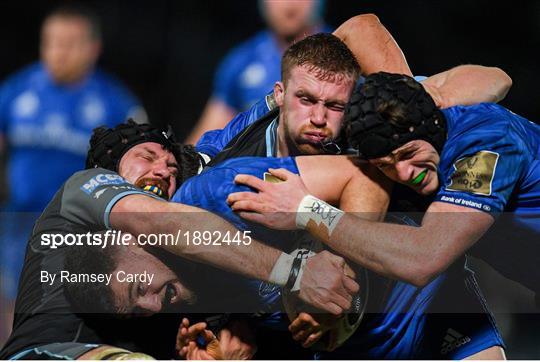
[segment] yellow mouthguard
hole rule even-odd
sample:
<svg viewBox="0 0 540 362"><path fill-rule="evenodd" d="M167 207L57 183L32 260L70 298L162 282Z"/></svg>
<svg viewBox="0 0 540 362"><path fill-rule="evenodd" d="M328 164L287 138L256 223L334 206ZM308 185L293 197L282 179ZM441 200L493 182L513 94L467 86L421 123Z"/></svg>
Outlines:
<svg viewBox="0 0 540 362"><path fill-rule="evenodd" d="M153 185L147 185L143 187L143 190L153 193L160 197L164 196L163 195L163 191L157 186Z"/></svg>

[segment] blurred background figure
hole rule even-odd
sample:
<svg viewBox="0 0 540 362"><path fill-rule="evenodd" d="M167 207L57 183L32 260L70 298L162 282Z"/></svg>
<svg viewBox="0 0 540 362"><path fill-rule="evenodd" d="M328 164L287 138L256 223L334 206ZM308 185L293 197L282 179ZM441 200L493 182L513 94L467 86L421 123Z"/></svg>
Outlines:
<svg viewBox="0 0 540 362"><path fill-rule="evenodd" d="M280 79L280 62L282 54L289 45L311 34L319 32L331 32L332 30L323 24L322 15L324 8L324 0L296 0L292 1L274 0L258 0L259 11L269 28L258 33L243 43L232 49L222 61L217 70L214 81L213 92L207 103L200 119L184 143L195 144L203 133L209 130L222 128L238 113L248 109L254 103L266 95L272 89L275 82Z"/></svg>
<svg viewBox="0 0 540 362"><path fill-rule="evenodd" d="M101 34L99 21L91 10L81 5L74 4L57 8L46 17L41 28L40 52L41 60L21 70L4 81L0 89L0 153L5 159L6 199L1 208L2 214L0 225L0 297L2 304L0 339L1 346L11 323L10 311L13 306L27 238L32 228L35 216L42 211L63 182L76 171L83 169L91 130L100 125L112 126L132 117L141 122L146 121L145 112L136 99L118 81L94 68L101 51Z"/></svg>

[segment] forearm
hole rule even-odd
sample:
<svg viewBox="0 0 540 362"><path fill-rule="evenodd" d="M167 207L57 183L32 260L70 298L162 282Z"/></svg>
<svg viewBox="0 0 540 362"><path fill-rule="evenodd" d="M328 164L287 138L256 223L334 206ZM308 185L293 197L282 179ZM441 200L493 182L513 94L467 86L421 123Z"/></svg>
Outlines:
<svg viewBox="0 0 540 362"><path fill-rule="evenodd" d="M340 219L339 223L330 235L308 230L319 238L332 249L358 264L377 273L390 278L404 281L419 286L425 285L437 272L436 267L430 263L436 255L432 243L423 241L433 240L424 236L421 228L399 225L377 223L369 220L365 220L351 213L347 213Z"/></svg>
<svg viewBox="0 0 540 362"><path fill-rule="evenodd" d="M362 69L362 74L367 75L376 72L383 71L402 74L412 75L411 71L406 61L405 56L392 36L375 15L371 14L363 14L351 18L341 25L334 33L339 38L348 46L355 56Z"/></svg>
<svg viewBox="0 0 540 362"><path fill-rule="evenodd" d="M316 233L316 230L307 230L319 238L330 247L359 264L378 273L388 277L401 280L419 286L423 286L445 270L485 233L493 223L493 217L489 214L469 208L438 202L431 204L422 221L422 225L417 227L364 220L350 213L343 215L330 233Z"/></svg>
<svg viewBox="0 0 540 362"><path fill-rule="evenodd" d="M484 102L499 102L506 96L512 84L512 80L505 72L498 68L494 67L486 67L478 65L462 65L431 77L422 82L427 90L433 97L440 108L445 108L457 105L469 105Z"/></svg>
<svg viewBox="0 0 540 362"><path fill-rule="evenodd" d="M134 195L123 198L115 205L111 214L110 221L113 228L128 232L136 236L143 234L162 234L180 236L176 244L169 243L160 246L164 249L179 256L253 278L267 281L274 265L282 252L252 239L248 245L248 239L232 225L214 214L186 205L161 202L145 196ZM193 243L193 236L195 232L203 232L207 230L220 245L205 245L201 242L198 246ZM226 244L221 240L228 232L231 241L238 232L240 244L233 242ZM131 213L130 210L138 210Z"/></svg>

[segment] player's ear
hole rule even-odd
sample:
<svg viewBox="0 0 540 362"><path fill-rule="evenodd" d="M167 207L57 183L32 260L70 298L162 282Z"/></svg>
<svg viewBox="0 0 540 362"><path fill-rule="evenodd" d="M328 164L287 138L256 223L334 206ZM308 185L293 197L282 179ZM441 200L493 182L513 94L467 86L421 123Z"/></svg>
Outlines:
<svg viewBox="0 0 540 362"><path fill-rule="evenodd" d="M284 85L282 82L279 81L275 83L274 88L274 96L276 103L279 106L277 107L282 107L284 102L284 94L285 90Z"/></svg>

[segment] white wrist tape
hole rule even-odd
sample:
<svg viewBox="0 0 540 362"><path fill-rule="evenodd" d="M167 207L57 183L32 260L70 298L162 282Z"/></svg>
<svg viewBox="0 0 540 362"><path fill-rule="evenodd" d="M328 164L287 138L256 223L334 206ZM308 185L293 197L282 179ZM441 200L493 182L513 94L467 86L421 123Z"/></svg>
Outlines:
<svg viewBox="0 0 540 362"><path fill-rule="evenodd" d="M339 222L339 221L344 214L344 212L315 197L307 194L302 200L298 207L296 217L296 226L301 229L306 229L309 222L313 222L317 226L325 226L328 230L328 234L330 235Z"/></svg>
<svg viewBox="0 0 540 362"><path fill-rule="evenodd" d="M282 253L276 262L269 277L269 282L279 285L286 288L292 292L300 290L301 281L306 264L309 257L316 254L306 249L297 249L291 254Z"/></svg>
<svg viewBox="0 0 540 362"><path fill-rule="evenodd" d="M277 260L270 274L269 278L269 282L281 286L285 286L289 278L290 272L293 264L294 258L293 256L285 253L282 253Z"/></svg>

